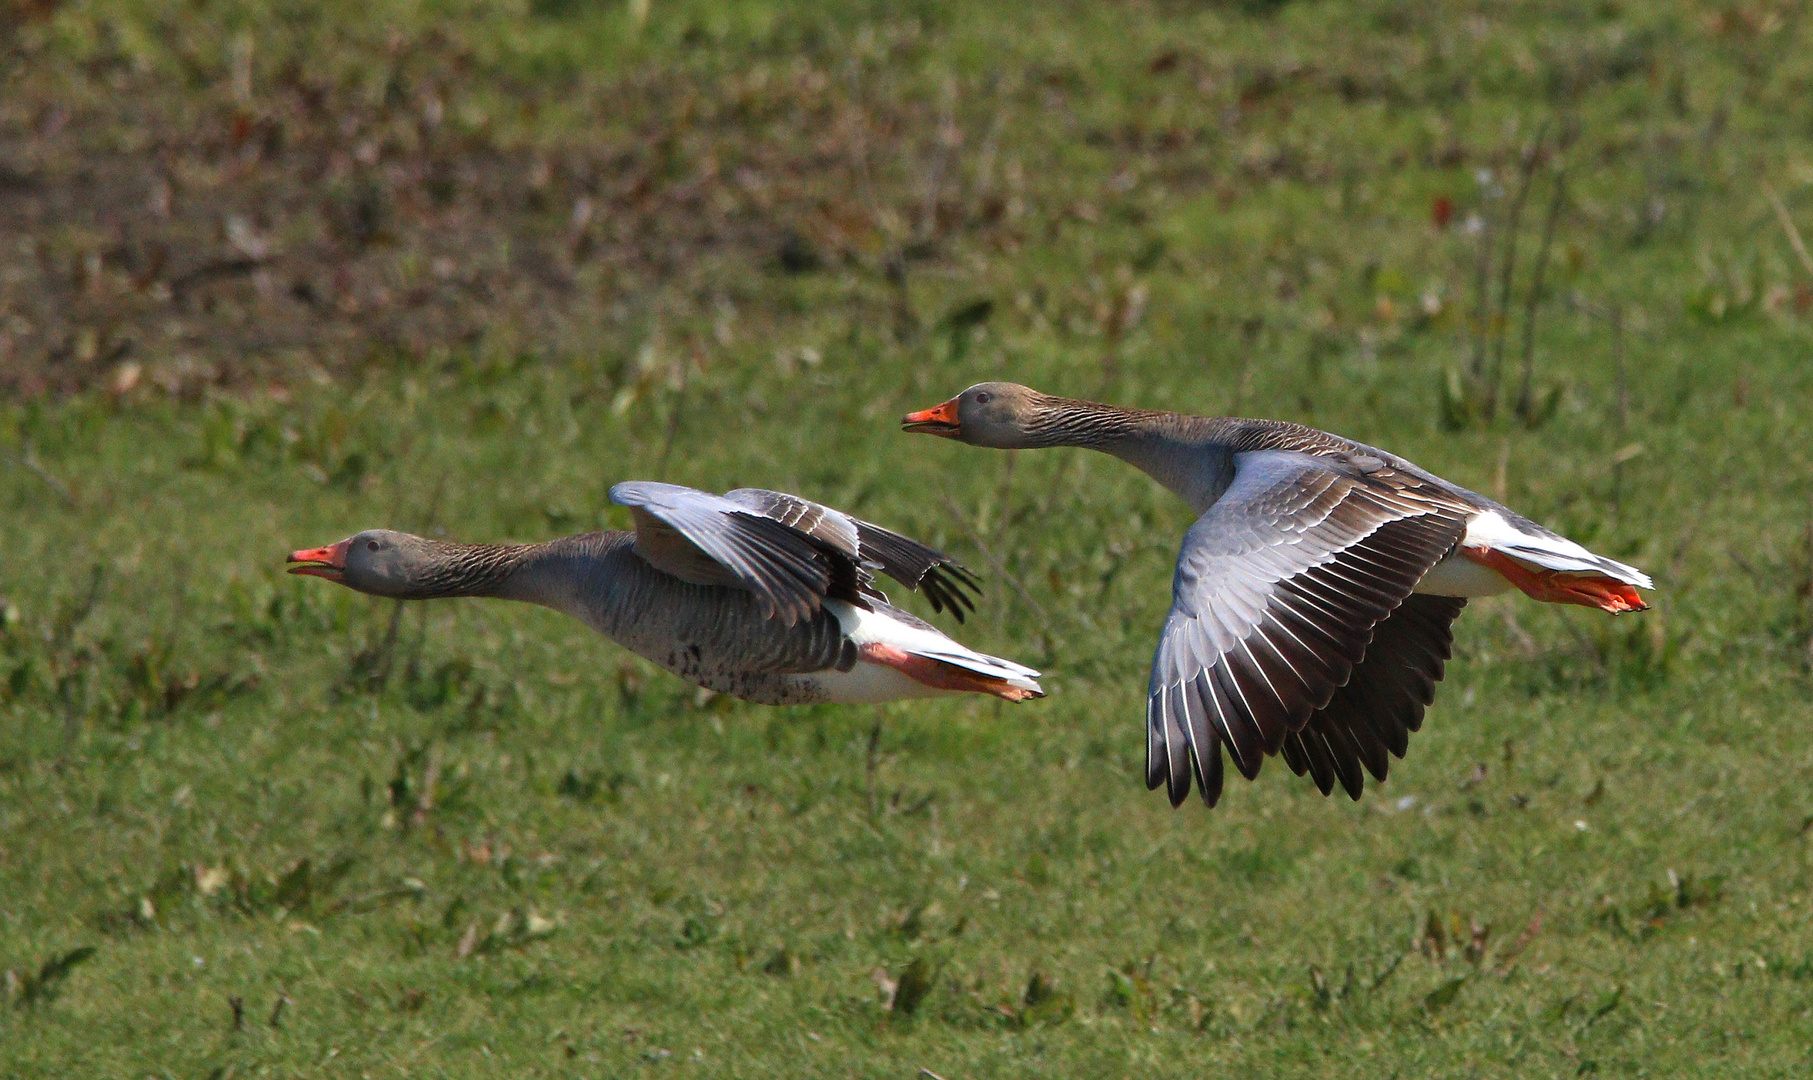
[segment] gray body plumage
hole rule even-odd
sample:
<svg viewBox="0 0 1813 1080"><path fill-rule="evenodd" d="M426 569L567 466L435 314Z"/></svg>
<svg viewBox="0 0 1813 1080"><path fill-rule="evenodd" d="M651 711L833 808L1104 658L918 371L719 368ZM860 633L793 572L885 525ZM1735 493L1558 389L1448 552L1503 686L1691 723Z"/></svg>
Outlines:
<svg viewBox="0 0 1813 1080"><path fill-rule="evenodd" d="M823 609L790 625L767 615L755 594L733 586L690 584L658 569L634 553L636 533L602 532L562 539L528 548L517 571L492 595L531 602L569 614L610 639L681 678L713 690L763 704L804 704L825 700L810 672L850 668L856 654L834 615Z"/></svg>

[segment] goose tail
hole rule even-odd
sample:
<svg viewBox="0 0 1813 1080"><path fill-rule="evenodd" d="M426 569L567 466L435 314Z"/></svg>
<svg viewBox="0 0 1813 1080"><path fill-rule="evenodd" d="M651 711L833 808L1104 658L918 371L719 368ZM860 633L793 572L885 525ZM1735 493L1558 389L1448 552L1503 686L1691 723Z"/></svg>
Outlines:
<svg viewBox="0 0 1813 1080"><path fill-rule="evenodd" d="M877 601L869 610L834 602L831 606L864 661L888 667L933 690L982 693L1016 702L1043 697L1038 670L968 648L909 613Z"/></svg>
<svg viewBox="0 0 1813 1080"><path fill-rule="evenodd" d="M1638 591L1655 589L1651 576L1634 567L1594 553L1583 546L1517 517L1490 511L1474 517L1462 542L1462 555L1493 570L1528 595L1542 601L1577 604L1616 613L1646 610L1649 605Z"/></svg>

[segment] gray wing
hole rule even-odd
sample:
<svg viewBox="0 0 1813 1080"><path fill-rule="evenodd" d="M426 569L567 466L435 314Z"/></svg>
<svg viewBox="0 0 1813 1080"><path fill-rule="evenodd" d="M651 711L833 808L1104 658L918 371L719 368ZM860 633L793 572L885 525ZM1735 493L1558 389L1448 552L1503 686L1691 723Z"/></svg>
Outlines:
<svg viewBox="0 0 1813 1080"><path fill-rule="evenodd" d="M1366 658L1375 627L1403 603L1423 574L1458 543L1471 509L1455 495L1412 474L1375 460L1333 459L1289 451L1237 453L1232 484L1187 533L1178 560L1170 609L1153 662L1148 702L1148 786L1166 785L1173 805L1182 804L1194 776L1211 806L1222 790L1221 745L1225 743L1237 769L1249 779L1335 697Z"/></svg>
<svg viewBox="0 0 1813 1080"><path fill-rule="evenodd" d="M974 573L944 553L882 527L792 494L763 489L743 488L725 493L724 498L813 536L865 565L882 571L910 590L923 591L935 612L949 610L960 624L975 605L970 593L980 592Z"/></svg>
<svg viewBox="0 0 1813 1080"><path fill-rule="evenodd" d="M738 586L754 594L765 615L790 626L817 613L826 595L855 595L862 571L851 558L835 546L723 497L681 486L650 482L624 482L611 487L611 501L631 508L637 526L636 553L655 567L693 584Z"/></svg>

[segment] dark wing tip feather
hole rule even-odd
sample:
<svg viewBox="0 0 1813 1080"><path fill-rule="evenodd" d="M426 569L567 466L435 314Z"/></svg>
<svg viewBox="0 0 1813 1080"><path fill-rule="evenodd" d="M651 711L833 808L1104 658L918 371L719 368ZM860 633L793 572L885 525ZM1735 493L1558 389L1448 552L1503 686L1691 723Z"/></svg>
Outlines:
<svg viewBox="0 0 1813 1080"><path fill-rule="evenodd" d="M1148 790L1155 790L1164 783L1169 770L1166 745L1164 739L1164 722L1160 705L1161 695L1155 692L1148 697L1147 712L1147 728L1146 783Z"/></svg>
<svg viewBox="0 0 1813 1080"><path fill-rule="evenodd" d="M910 590L923 591L935 612L949 611L960 623L976 607L971 593L979 594L980 586L976 573L939 550L872 523L857 520L862 557Z"/></svg>
<svg viewBox="0 0 1813 1080"><path fill-rule="evenodd" d="M962 588L977 589L973 581L964 581L948 575L944 566L934 566L927 571L919 586L936 613L947 611L960 623L964 622L967 614L975 609L974 601Z"/></svg>
<svg viewBox="0 0 1813 1080"><path fill-rule="evenodd" d="M1302 776L1309 770L1309 763L1304 744L1304 732L1294 732L1285 741L1280 750L1280 755L1295 775Z"/></svg>
<svg viewBox="0 0 1813 1080"><path fill-rule="evenodd" d="M1336 726L1326 729L1323 733L1328 742L1335 774L1345 792L1355 801L1360 800L1363 790L1364 778L1358 749L1352 745L1351 738L1347 729Z"/></svg>
<svg viewBox="0 0 1813 1080"><path fill-rule="evenodd" d="M1219 800L1223 785L1223 767L1220 741L1209 724L1207 716L1207 704L1189 687L1183 687L1181 695L1185 711L1186 731L1195 780L1205 804L1212 808Z"/></svg>
<svg viewBox="0 0 1813 1080"><path fill-rule="evenodd" d="M1180 806L1187 798L1190 790L1191 776L1188 739L1179 714L1182 707L1183 687L1173 686L1163 690L1161 708L1165 723L1165 739L1167 750L1167 793L1173 808Z"/></svg>
<svg viewBox="0 0 1813 1080"><path fill-rule="evenodd" d="M1164 786L1171 805L1178 808L1187 800L1193 782L1208 807L1217 805L1225 786L1222 737L1211 719L1214 704L1202 696L1209 691L1195 683L1177 683L1151 689L1147 705L1147 756L1146 779L1148 791Z"/></svg>
<svg viewBox="0 0 1813 1080"><path fill-rule="evenodd" d="M1203 802L1210 808L1216 807L1224 789L1224 773L1222 755L1218 741L1208 749L1206 757L1197 757L1197 776Z"/></svg>

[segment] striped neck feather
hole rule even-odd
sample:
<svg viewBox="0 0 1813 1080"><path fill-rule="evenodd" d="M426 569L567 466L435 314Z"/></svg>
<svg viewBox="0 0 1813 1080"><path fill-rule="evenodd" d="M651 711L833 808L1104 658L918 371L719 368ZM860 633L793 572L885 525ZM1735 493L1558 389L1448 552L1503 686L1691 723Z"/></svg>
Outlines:
<svg viewBox="0 0 1813 1080"><path fill-rule="evenodd" d="M421 599L502 595L507 580L544 545L467 544L426 541L424 555L411 569L408 599Z"/></svg>

